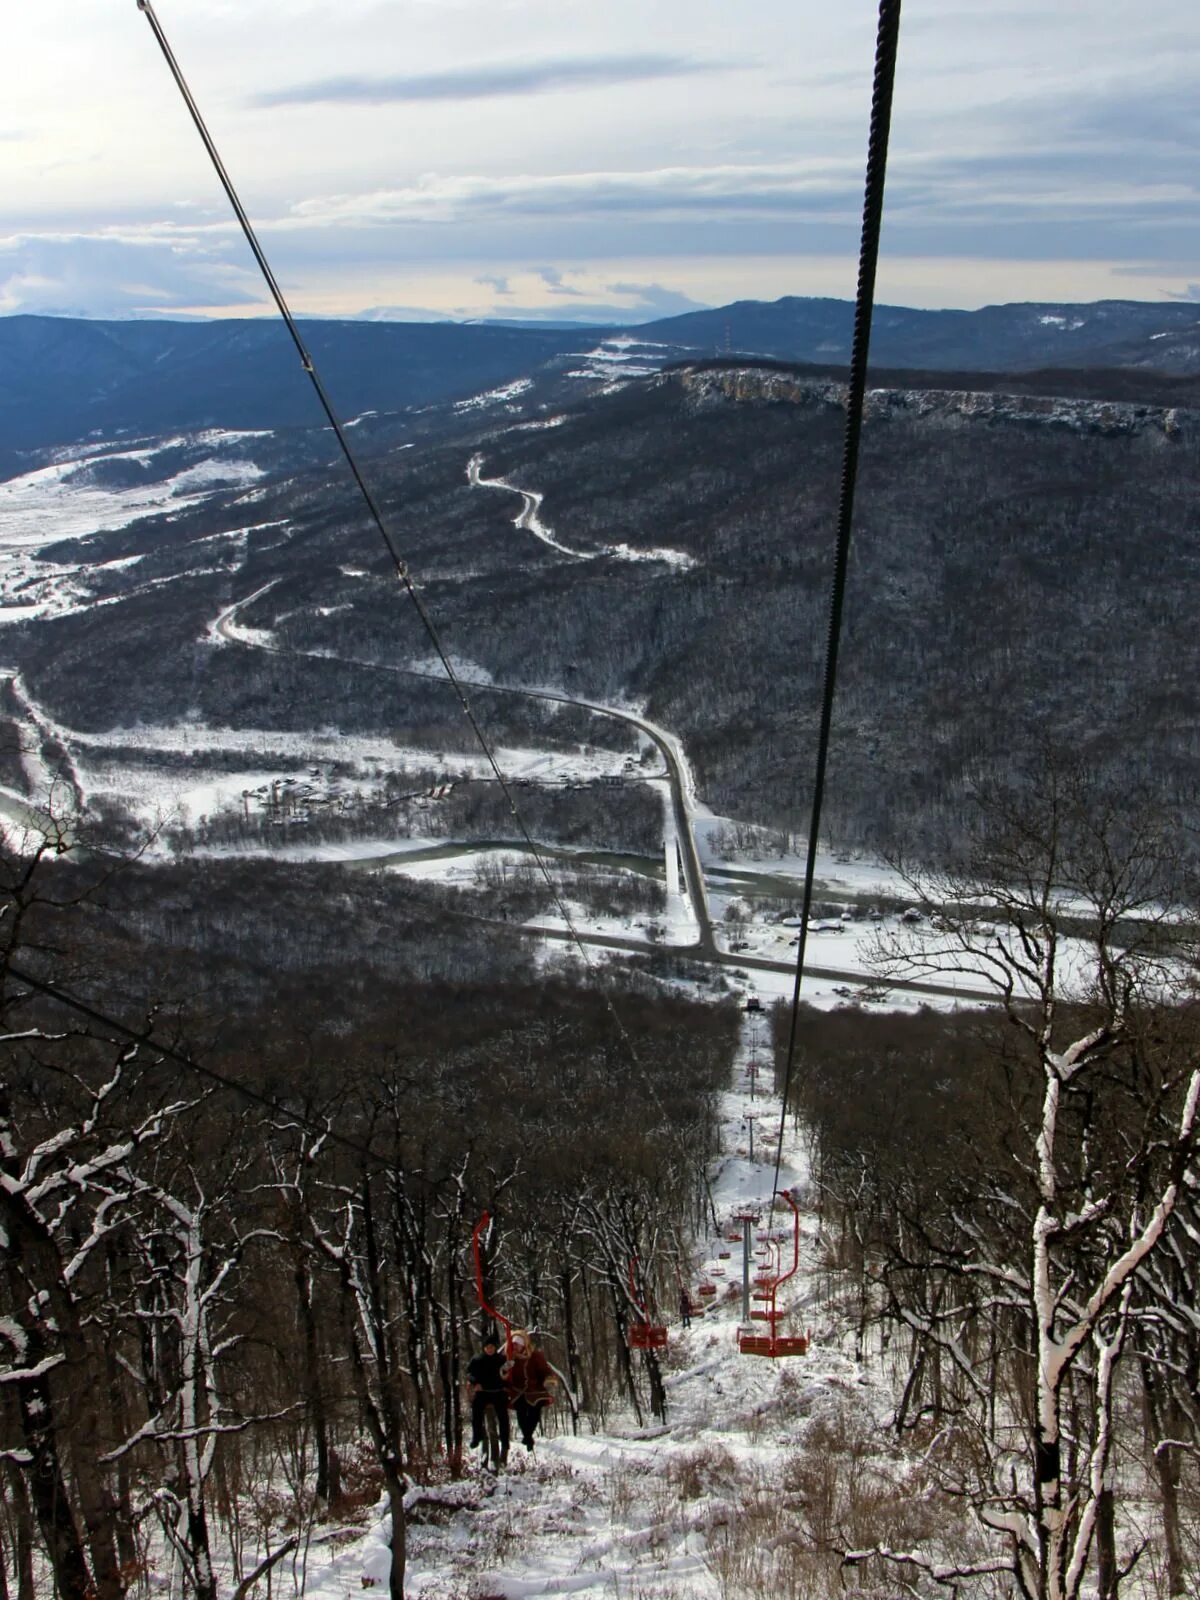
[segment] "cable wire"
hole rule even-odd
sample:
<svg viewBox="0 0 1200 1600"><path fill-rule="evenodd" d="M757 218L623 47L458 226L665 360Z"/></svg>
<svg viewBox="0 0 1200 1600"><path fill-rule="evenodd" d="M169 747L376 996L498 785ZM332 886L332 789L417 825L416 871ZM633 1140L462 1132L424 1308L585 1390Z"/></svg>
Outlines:
<svg viewBox="0 0 1200 1600"><path fill-rule="evenodd" d="M871 326L882 216L901 6L901 0L880 0L854 323L837 528L836 556L832 582L821 716L809 831L796 965L782 1093L779 1141L776 1155L771 1206L772 1217L780 1175L788 1096L795 1065L800 997L813 894L817 850L831 732L865 396Z"/></svg>
<svg viewBox="0 0 1200 1600"><path fill-rule="evenodd" d="M543 858L534 841L446 651L432 619L388 529L380 507L364 477L344 429L246 211L150 0L136 0L137 7L146 17L275 304L291 338L397 576L414 607L474 735L502 791L512 817L539 870L586 967L593 967L584 943ZM633 1043L606 992L604 1000L634 1062L638 1063Z"/></svg>
<svg viewBox="0 0 1200 1600"><path fill-rule="evenodd" d="M171 1060L221 1088L228 1089L251 1103L281 1116L327 1141L348 1150L386 1173L395 1172L395 1162L335 1130L330 1124L318 1122L214 1068L206 1065L187 1053L157 1038L149 1027L140 1030L132 1028L69 991L38 978L9 962L4 971L23 985L131 1043L145 1046L158 1055Z"/></svg>

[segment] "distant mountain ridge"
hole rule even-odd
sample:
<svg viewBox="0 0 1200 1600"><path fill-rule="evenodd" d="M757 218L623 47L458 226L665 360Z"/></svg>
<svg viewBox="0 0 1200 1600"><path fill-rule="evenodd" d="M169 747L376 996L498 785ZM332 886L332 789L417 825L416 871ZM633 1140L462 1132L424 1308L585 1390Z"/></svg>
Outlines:
<svg viewBox="0 0 1200 1600"><path fill-rule="evenodd" d="M99 434L105 437L205 428L268 429L311 426L323 420L286 331L274 318L197 322L97 321L20 315L0 319L0 475L21 470L24 454ZM1011 374L1043 368L1200 374L1200 306L1186 302L1105 301L1094 304L1005 305L973 311L930 311L877 306L872 337L872 362L880 368ZM338 321L321 319L301 324L328 390L345 418L367 411L397 412L472 396L533 373L567 371L592 342L612 338L617 330L486 324ZM661 360L741 353L837 368L848 360L854 308L846 301L787 297L771 303L748 301L655 321L627 329L641 341L657 341Z"/></svg>
<svg viewBox="0 0 1200 1600"><path fill-rule="evenodd" d="M984 307L976 311L916 309L876 305L872 321L871 362L889 367L1004 372L1049 367L1143 367L1176 374L1200 373L1200 302L1152 303L1114 300L1091 303L1018 303ZM848 362L853 328L853 305L845 300L785 297L773 302L745 301L712 311L692 312L641 326L640 334L680 344L815 363Z"/></svg>
<svg viewBox="0 0 1200 1600"><path fill-rule="evenodd" d="M6 469L4 454L73 442L89 435L151 434L207 428L266 429L315 426L325 421L285 326L272 318L185 322L103 321L17 316L0 319L0 473ZM426 406L501 384L578 347L579 333L456 325L313 320L301 324L304 339L345 421L363 411Z"/></svg>

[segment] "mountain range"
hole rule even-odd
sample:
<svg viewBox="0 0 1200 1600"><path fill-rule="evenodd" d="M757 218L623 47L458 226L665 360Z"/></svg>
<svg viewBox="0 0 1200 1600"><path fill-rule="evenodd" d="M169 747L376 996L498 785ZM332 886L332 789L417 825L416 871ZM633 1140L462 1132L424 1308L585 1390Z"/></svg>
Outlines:
<svg viewBox="0 0 1200 1600"><path fill-rule="evenodd" d="M322 419L285 328L274 319L175 322L93 321L21 315L0 319L0 475L9 476L36 463L37 452L101 433L107 438L206 428L277 429L317 425ZM1075 392L1064 371L1162 375L1153 398L1170 404L1169 381L1200 376L1200 309L1193 303L1105 301L1093 305L1033 304L936 311L879 306L875 314L871 355L879 368L929 372L1022 373L1058 368L1046 393ZM313 321L302 324L303 336L342 416L406 411L478 394L533 374L571 373L599 343L621 337L614 330L477 324ZM772 303L750 301L656 321L627 331L648 366L735 353L817 365L834 373L848 362L853 315L849 301L787 297ZM1185 404L1192 386L1185 383L1177 399Z"/></svg>
<svg viewBox="0 0 1200 1600"><path fill-rule="evenodd" d="M702 797L720 815L797 830L806 816L844 420L844 382L774 361L703 361L646 372L642 345L609 341L591 361L409 417L368 419L354 430L367 476L448 650L471 678L477 712L495 744L524 750L606 738L587 707L636 704L683 742ZM875 385L869 395L826 818L831 838L848 849L918 851L935 860L961 836L971 790L1050 741L1126 791L1200 788L1200 669L1193 615L1200 412L1185 405L1107 399L1110 370L1081 370L1085 398L1048 394L1028 378ZM44 727L77 730L113 769L142 761L126 730L154 726L250 729L254 741L326 728L453 756L470 748L459 705L429 661L429 645L339 465L334 472L310 455L299 470L275 434L211 434L91 450L37 477L63 490L16 527L4 649ZM68 521L73 495L131 494L101 532ZM521 698L520 685L548 686L583 703L583 711ZM1114 376L1148 389L1193 384L1128 370ZM40 525L60 532L30 555L29 531ZM218 626L234 607L240 631L233 647Z"/></svg>

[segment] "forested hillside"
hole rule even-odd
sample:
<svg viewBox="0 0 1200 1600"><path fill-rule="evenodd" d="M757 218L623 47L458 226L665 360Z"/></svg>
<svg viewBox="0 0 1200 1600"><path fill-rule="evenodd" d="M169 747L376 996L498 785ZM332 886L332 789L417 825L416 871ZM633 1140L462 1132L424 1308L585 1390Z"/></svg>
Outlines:
<svg viewBox="0 0 1200 1600"><path fill-rule="evenodd" d="M0 1437L6 1463L0 1570L22 1600L54 1590L68 1600L142 1593L150 1547L176 1550L197 1600L217 1600L214 1552L242 1549L250 1486L274 1495L279 1463L306 1505L336 1519L385 1488L393 1514L393 1558L403 1581L406 1474L441 1475L461 1467L464 1364L478 1332L474 1283L463 1265L475 1219L488 1210L487 1289L527 1325L555 1330L547 1345L568 1389L599 1419L614 1402L663 1408L656 1366L635 1372L623 1337L631 1312L625 1286L631 1257L644 1259L643 1292L669 1296L671 1266L703 1207L706 1163L715 1151L715 1093L728 1074L735 1012L678 998L656 983L578 986L564 978L537 981L522 948L439 896L311 869L142 869L42 852L3 856L5 1061L0 1126L4 1392ZM102 1013L87 1026L38 988L47 981Z"/></svg>
<svg viewBox="0 0 1200 1600"><path fill-rule="evenodd" d="M585 699L635 701L684 738L707 803L731 815L794 830L807 812L841 443L840 389L831 381L761 369L687 369L629 383L552 418L503 406L500 421L448 444L375 456L369 470L449 649L500 685L555 685ZM1198 458L1195 412L1141 401L1057 400L993 390L886 390L873 397L864 440L827 818L836 845L935 852L961 830L964 796L983 775L1004 773L1012 750L1045 739L1072 748L1101 770L1183 787L1197 780L1196 641L1189 598L1194 580ZM318 471L48 552L66 564L87 557L92 594L119 602L8 629L8 648L38 700L66 725L94 731L193 716L240 726L387 730L409 742L460 750L468 741L452 692L402 669L429 661L429 644L346 489ZM608 738L593 718L476 686L471 694L493 738L513 742ZM514 498L466 481L473 452L484 474L542 494L540 515L565 552L513 524ZM206 635L220 608L254 595L238 613L273 649L215 649ZM212 535L239 529L214 563Z"/></svg>

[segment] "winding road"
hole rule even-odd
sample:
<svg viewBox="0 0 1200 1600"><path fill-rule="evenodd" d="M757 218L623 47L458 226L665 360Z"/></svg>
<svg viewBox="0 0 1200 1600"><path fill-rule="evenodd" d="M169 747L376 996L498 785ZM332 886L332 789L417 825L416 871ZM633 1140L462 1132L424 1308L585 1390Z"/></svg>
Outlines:
<svg viewBox="0 0 1200 1600"><path fill-rule="evenodd" d="M628 724L651 739L662 757L669 784L676 835L688 896L699 933L695 947L686 947L709 959L718 955L708 904L706 885L695 840L687 798L688 787L683 759L670 732L631 712L560 692L489 683L486 692L575 707ZM212 625L212 633L226 642L279 654L302 655L327 661L330 657L269 643L259 631L239 629L236 622L237 612L274 586L268 583L222 611ZM397 676L446 682L444 674L342 655L338 661Z"/></svg>
<svg viewBox="0 0 1200 1600"><path fill-rule="evenodd" d="M795 976L795 962L723 951L716 942L689 803L690 781L685 762L673 736L660 726L630 711L556 691L488 683L485 691L575 707L628 724L651 740L662 757L670 789L676 837L688 895L698 933L693 944L664 946L661 942L627 936L539 927L532 930L540 938L633 953L677 955L732 969L760 971ZM261 630L238 628L237 612L274 586L268 583L223 610L212 624L212 634L231 644L273 652L330 660L329 655L297 650L272 643ZM964 1000L987 1001L994 998L988 991L973 989L968 985L894 979L887 986L908 992ZM861 971L805 964L804 975L860 988L875 988L879 981ZM338 661L395 676L445 682L445 674L342 655Z"/></svg>

